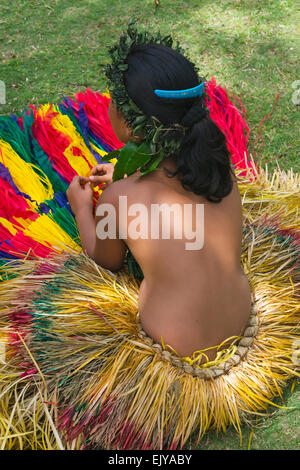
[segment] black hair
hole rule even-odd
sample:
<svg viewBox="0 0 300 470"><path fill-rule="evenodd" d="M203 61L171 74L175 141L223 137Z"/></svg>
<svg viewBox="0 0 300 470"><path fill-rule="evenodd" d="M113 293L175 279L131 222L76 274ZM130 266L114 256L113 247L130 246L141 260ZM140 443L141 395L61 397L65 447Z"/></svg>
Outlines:
<svg viewBox="0 0 300 470"><path fill-rule="evenodd" d="M174 155L170 155L176 160L176 168L174 172L168 171L169 177L178 174L183 187L199 195L204 195L209 201L219 202L231 192L233 171L232 171L230 154L227 148L225 136L209 116L203 106L203 100L198 98L178 99L160 98L154 93L154 89L177 90L195 87L199 84L199 78L194 65L185 57L175 50L160 44L147 44L136 47L127 57L128 70L124 74L124 82L129 96L138 108L148 116L153 116L166 126L176 124L180 124L178 132L183 135L179 151ZM184 135L181 133L184 128Z"/></svg>

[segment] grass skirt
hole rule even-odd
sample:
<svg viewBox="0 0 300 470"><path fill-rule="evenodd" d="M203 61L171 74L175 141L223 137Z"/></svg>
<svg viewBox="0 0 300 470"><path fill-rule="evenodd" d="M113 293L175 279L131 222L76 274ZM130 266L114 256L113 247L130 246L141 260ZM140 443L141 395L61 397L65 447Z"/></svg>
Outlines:
<svg viewBox="0 0 300 470"><path fill-rule="evenodd" d="M7 197L14 195L14 203L1 218L0 346L0 446L5 449L180 449L189 441L194 447L209 429L224 430L232 424L240 433L240 426L268 409L274 397L280 395L288 380L299 375L300 216L299 211L300 177L292 172L275 171L270 175L253 165L236 169L243 202L244 227L241 262L251 286L253 300L250 318L242 337L233 339L231 346L216 355L216 361L202 363L203 353L182 359L167 348L153 342L141 329L138 316L139 280L126 268L116 275L102 268L82 253L73 218L63 198L66 184L72 175L67 161L72 169L69 140L60 161L51 159L49 146L47 161L40 158L38 167L23 157L18 160L7 143L9 132L6 126L6 141L2 140L2 189L6 183ZM99 141L91 131L93 121L89 113L89 134L85 134L91 148L100 148ZM43 129L41 124L32 135L31 144L47 145L41 136ZM15 161L26 170L29 179L21 178ZM78 137L77 148L87 153L83 146L84 134ZM84 158L76 159L77 172L83 174L79 167L84 164ZM68 120L76 124L75 118L69 113ZM41 176L40 166L49 171ZM90 154L89 167L94 164ZM36 110L35 123L39 116Z"/></svg>

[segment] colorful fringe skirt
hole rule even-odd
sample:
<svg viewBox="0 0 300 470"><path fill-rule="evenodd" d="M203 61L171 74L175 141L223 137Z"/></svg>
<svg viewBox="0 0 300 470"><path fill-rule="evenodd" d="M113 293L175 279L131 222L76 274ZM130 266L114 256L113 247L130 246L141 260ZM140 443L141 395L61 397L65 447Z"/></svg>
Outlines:
<svg viewBox="0 0 300 470"><path fill-rule="evenodd" d="M241 263L251 285L252 306L248 324L242 336L234 339L229 347L217 351L215 361L203 361L205 350L184 358L148 337L139 324L138 301L141 272L129 255L123 270L116 274L102 268L82 252L78 231L65 192L75 174L88 175L92 167L105 159L106 152L121 147L110 126L107 113L109 96L86 89L73 100L67 96L62 103L31 106L18 116L0 116L0 449L182 449L188 441L194 447L209 429L224 430L233 425L239 433L242 423L251 423L253 417L265 413L290 379L299 376L300 213L299 209L300 175L275 169L272 174L256 166L247 153L248 129L242 112L213 78L208 84L210 115L225 134L238 179L242 198L244 223ZM95 192L95 203L101 192L99 187Z"/></svg>

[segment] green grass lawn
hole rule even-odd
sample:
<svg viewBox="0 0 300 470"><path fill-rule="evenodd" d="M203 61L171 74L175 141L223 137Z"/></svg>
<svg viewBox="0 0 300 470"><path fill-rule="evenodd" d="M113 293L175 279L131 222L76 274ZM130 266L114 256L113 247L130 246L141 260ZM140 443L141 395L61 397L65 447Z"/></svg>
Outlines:
<svg viewBox="0 0 300 470"><path fill-rule="evenodd" d="M253 419L253 425L248 426L244 425L241 429L242 439L234 428L229 428L226 433L220 432L218 435L215 431L211 431L203 437L196 449L205 450L245 450L249 449L260 450L299 450L300 446L300 422L299 418L300 398L300 386L299 382L295 384L292 382L285 390L283 394L283 402L279 397L273 402L283 408L277 408L271 405L268 409L269 415L258 419ZM193 448L187 445L185 448Z"/></svg>
<svg viewBox="0 0 300 470"><path fill-rule="evenodd" d="M154 5L154 0L31 0L23 1L0 0L0 79L6 84L6 104L0 104L0 114L19 113L31 103L60 102L65 94L70 96L87 87L102 92L106 87L103 66L108 60L107 50L117 39L126 26L133 12L139 19L142 27L161 30L165 34L171 33L189 53L189 57L198 65L200 73L208 79L213 75L220 84L242 99L246 107L250 132L249 149L252 155L256 155L259 163L275 167L277 161L281 168L300 171L299 146L299 108L296 104L300 99L295 82L300 79L297 28L298 20L295 1L289 0L228 0L211 2L207 0L161 0L158 9ZM244 427L242 444L233 429L217 436L213 430L200 443L198 449L247 449L251 438L250 447L256 449L296 449L300 442L299 427L299 404L300 388L298 384L291 394L291 383L285 392L285 402L287 409L270 409L273 415L260 421L253 429ZM260 121L271 112L262 125L262 137L258 141Z"/></svg>
<svg viewBox="0 0 300 470"><path fill-rule="evenodd" d="M0 79L6 83L6 104L0 105L0 114L19 112L30 103L59 102L65 94L72 95L86 87L103 92L106 86L102 65L108 61L107 48L114 43L133 13L140 19L141 26L158 29L167 34L171 33L188 51L190 58L197 63L202 75L209 78L213 75L220 84L224 85L233 93L240 96L245 103L250 129L249 151L263 164L274 159L285 169L292 167L299 172L299 108L291 98L298 90L292 86L300 77L298 61L300 44L296 40L298 19L294 0L251 0L246 1L228 0L211 2L206 0L160 0L160 7L155 8L153 0L32 0L13 2L9 0L0 0ZM271 112L273 113L262 123L262 138L258 139L260 121ZM272 109L278 93L279 97ZM271 167L277 164L271 161Z"/></svg>

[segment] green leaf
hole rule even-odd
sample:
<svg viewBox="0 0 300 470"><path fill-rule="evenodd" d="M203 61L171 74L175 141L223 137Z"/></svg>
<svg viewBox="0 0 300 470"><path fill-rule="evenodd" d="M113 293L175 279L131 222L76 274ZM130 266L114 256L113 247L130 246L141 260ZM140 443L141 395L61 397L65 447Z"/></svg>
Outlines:
<svg viewBox="0 0 300 470"><path fill-rule="evenodd" d="M146 169L141 169L140 171L142 175L148 174L149 173L157 169L157 167L162 160L163 158L163 152L161 151L157 158L154 159L153 162L151 162L149 166L146 167Z"/></svg>
<svg viewBox="0 0 300 470"><path fill-rule="evenodd" d="M143 123L147 120L147 116L143 115L142 116L138 116L135 120L135 124L138 125Z"/></svg>
<svg viewBox="0 0 300 470"><path fill-rule="evenodd" d="M139 146L132 142L128 142L119 152L119 157L117 162L115 166L113 177L113 182L123 178L126 173L129 176L134 173L137 169L142 167L149 162L152 156L149 152L149 147L147 143L143 143L139 145Z"/></svg>
<svg viewBox="0 0 300 470"><path fill-rule="evenodd" d="M115 150L110 152L106 155L103 156L103 160L108 161L108 162L115 158L117 158L121 151L121 149L117 149L119 150Z"/></svg>

